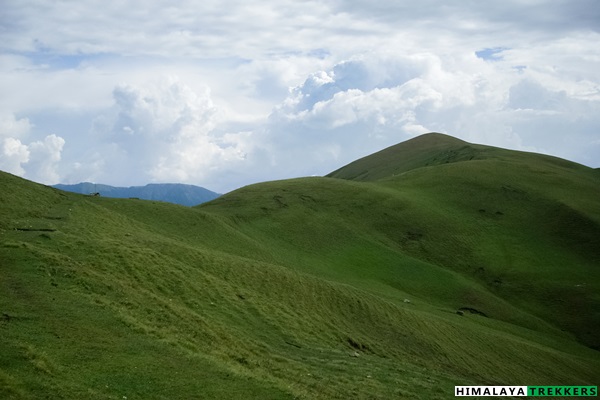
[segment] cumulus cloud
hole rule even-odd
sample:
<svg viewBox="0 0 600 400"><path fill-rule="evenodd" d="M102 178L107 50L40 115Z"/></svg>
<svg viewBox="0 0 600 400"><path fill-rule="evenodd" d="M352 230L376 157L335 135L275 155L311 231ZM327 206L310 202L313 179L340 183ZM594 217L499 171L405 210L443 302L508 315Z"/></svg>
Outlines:
<svg viewBox="0 0 600 400"><path fill-rule="evenodd" d="M552 74L532 73L524 74L502 65L492 65L474 56L459 63L431 54L422 54L418 56L378 59L377 55L342 62L328 71L319 71L309 76L304 83L295 88L288 99L274 111L270 119L270 132L272 140L283 148L306 141L311 144L303 146L319 160L322 150L341 143L329 162L321 163L320 167L334 168L335 163L347 162L376 150L428 131L446 132L467 140L523 150L548 152L568 157L585 150L587 143L584 137L593 137L599 133L593 129L600 126L600 101L578 97L577 93L568 91L573 82L569 80L562 81L562 89L553 90L546 88L545 81L554 79ZM544 141L544 135L560 139L553 141Z"/></svg>
<svg viewBox="0 0 600 400"><path fill-rule="evenodd" d="M0 169L20 176L24 176L35 181L46 183L58 183L60 177L57 171L58 165L61 158L61 152L65 142L63 138L53 134L47 136L42 140L35 140L28 144L21 142L31 133L32 125L27 118L18 118L12 113L0 113Z"/></svg>
<svg viewBox="0 0 600 400"><path fill-rule="evenodd" d="M27 146L22 144L19 139L11 138L4 138L2 144L2 151L0 154L0 169L19 176L23 175L25 171L21 165L28 162L30 153Z"/></svg>
<svg viewBox="0 0 600 400"><path fill-rule="evenodd" d="M146 4L111 4L98 0L70 3L35 1L5 3L0 20L4 28L0 34L0 92L11 94L0 97L0 167L33 178L74 182L83 180L126 185L160 181L189 182L224 192L250 182L303 175L324 174L356 158L430 130L444 132L474 142L519 149L546 152L598 167L600 151L597 141L600 123L600 47L600 10L595 0L567 1L466 1L441 5L437 0L424 0L417 3L393 2L263 0L250 4L238 0L171 3L161 0ZM60 136L48 139L48 132L60 132Z"/></svg>
<svg viewBox="0 0 600 400"><path fill-rule="evenodd" d="M57 168L61 157L61 152L65 143L64 139L53 134L47 136L43 141L34 141L28 145L24 144L18 139L9 137L3 140L0 155L0 169L39 182L49 184L55 184L59 182L60 178Z"/></svg>
<svg viewBox="0 0 600 400"><path fill-rule="evenodd" d="M59 161L61 160L61 154L65 141L63 138L53 134L46 136L43 141L35 141L28 146L28 150L30 155L29 159L26 165L26 177L32 180L49 184L55 184L60 182L60 176L57 170Z"/></svg>
<svg viewBox="0 0 600 400"><path fill-rule="evenodd" d="M95 180L108 180L122 184L148 182L181 182L194 183L205 182L216 170L232 167L245 157L244 147L235 139L239 136L216 129L221 119L219 110L212 102L208 88L197 93L174 77L165 77L142 86L120 85L113 90L114 105L109 110L95 118L92 133L95 142L85 157L91 161L77 160L73 174L79 176L84 170L92 174Z"/></svg>
<svg viewBox="0 0 600 400"><path fill-rule="evenodd" d="M18 118L12 113L5 112L0 114L0 137L21 137L25 135L30 131L31 127L30 121L26 118Z"/></svg>
<svg viewBox="0 0 600 400"><path fill-rule="evenodd" d="M330 63L327 59L329 53L321 49L315 49L306 53L292 54L282 55L271 58L263 59L257 59L242 64L237 68L236 72L239 77L243 77L242 86L244 92L253 97L253 101L264 101L268 102L270 108L275 103L279 102L287 96L290 88L295 87L302 83L308 75L319 69L328 67Z"/></svg>

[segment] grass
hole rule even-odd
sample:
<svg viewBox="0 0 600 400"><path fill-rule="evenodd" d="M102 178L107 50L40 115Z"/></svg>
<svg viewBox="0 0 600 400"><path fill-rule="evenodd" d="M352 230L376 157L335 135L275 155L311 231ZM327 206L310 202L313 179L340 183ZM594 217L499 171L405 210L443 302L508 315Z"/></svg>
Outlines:
<svg viewBox="0 0 600 400"><path fill-rule="evenodd" d="M356 180L339 179L358 176L353 171L337 170L338 178L308 178L264 183L243 188L192 209L160 202L92 197L62 192L0 172L0 258L2 262L0 291L0 398L161 398L384 399L396 397L446 399L459 384L538 385L596 385L600 370L597 336L599 321L598 229L600 218L597 171L549 157L476 146L474 156L466 143L442 136L429 135L365 160L369 173ZM461 317L458 308L477 310L485 316L465 311ZM401 154L412 155L408 163Z"/></svg>

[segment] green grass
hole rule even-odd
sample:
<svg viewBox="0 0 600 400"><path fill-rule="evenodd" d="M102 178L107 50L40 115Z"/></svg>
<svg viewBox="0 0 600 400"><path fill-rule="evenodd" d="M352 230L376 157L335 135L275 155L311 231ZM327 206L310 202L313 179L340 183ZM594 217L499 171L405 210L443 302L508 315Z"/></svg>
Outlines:
<svg viewBox="0 0 600 400"><path fill-rule="evenodd" d="M550 157L476 146L434 133L392 148L339 170L327 178L302 178L247 186L194 209L152 201L92 197L62 192L0 172L0 398L53 398L163 398L384 399L400 397L442 399L450 397L455 384L534 385L598 385L600 362L597 333L600 328L600 229L599 178L597 171ZM476 309L488 317L470 313L456 314L458 308Z"/></svg>

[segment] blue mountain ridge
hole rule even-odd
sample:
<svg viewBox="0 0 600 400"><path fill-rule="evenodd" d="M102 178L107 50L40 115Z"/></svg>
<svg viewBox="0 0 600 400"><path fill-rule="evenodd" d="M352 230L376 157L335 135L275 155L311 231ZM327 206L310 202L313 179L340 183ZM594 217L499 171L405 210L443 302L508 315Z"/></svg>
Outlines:
<svg viewBox="0 0 600 400"><path fill-rule="evenodd" d="M193 206L210 201L220 196L220 194L198 186L183 184L166 183L160 184L148 184L144 186L121 187L117 187L101 184L96 184L88 182L68 185L64 184L53 185L52 187L65 191L83 194L90 194L99 193L100 196L115 198L137 198L145 200L163 201L188 206Z"/></svg>

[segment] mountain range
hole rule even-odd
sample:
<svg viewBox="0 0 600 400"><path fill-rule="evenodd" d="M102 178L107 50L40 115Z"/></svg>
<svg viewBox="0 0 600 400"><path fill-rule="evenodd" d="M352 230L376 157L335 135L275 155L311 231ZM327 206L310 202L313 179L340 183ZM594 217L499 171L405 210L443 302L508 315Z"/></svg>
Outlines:
<svg viewBox="0 0 600 400"><path fill-rule="evenodd" d="M116 187L108 185L85 182L71 185L63 184L57 184L52 187L66 191L83 194L93 194L97 193L101 196L116 198L137 198L146 200L163 201L188 206L194 206L217 198L220 194L198 186L182 184L175 184L171 183L163 184L148 184L144 186L120 187Z"/></svg>
<svg viewBox="0 0 600 400"><path fill-rule="evenodd" d="M469 143L443 134L431 133L411 139L341 167L327 176L265 182L246 186L195 207L70 193L0 172L0 259L2 263L0 286L0 398L293 399L448 399L457 385L597 385L600 370L600 179L597 170L560 158Z"/></svg>

